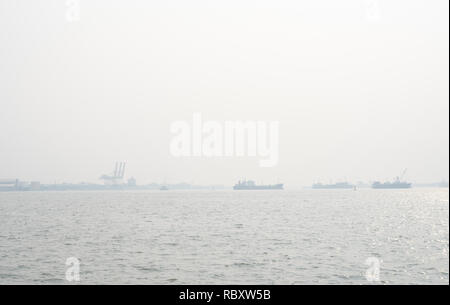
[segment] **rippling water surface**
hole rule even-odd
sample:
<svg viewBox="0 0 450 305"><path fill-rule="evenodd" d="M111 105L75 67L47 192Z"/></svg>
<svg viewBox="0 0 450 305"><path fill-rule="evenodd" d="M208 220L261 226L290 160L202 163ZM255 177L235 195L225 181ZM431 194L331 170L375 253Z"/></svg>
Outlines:
<svg viewBox="0 0 450 305"><path fill-rule="evenodd" d="M449 193L447 189L368 190L244 191L50 192L0 193L0 284L65 284L66 258L75 256L81 260L80 273L81 283L88 284L311 284L366 284L367 258L373 257L380 260L380 283L395 284L449 284Z"/></svg>

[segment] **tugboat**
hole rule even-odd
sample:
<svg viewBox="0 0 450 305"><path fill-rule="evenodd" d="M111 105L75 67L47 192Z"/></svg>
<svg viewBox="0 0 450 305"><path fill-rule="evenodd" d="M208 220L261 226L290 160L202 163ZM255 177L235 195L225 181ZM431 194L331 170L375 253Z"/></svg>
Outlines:
<svg viewBox="0 0 450 305"><path fill-rule="evenodd" d="M256 185L254 181L250 180L247 181L243 180L245 181L240 181L232 188L235 190L282 190L283 188L283 184L265 185Z"/></svg>

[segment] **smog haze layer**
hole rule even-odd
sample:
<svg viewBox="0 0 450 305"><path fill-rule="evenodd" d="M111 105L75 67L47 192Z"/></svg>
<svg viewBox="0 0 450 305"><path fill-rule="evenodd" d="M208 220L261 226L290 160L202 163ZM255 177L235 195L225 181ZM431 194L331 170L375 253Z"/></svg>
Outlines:
<svg viewBox="0 0 450 305"><path fill-rule="evenodd" d="M370 6L369 1L310 1L306 3L291 0L271 1L202 1L80 1L79 20L68 20L66 2L53 0L42 3L35 1L2 1L0 7L0 177L43 182L98 182L101 175L112 171L116 161L127 161L126 177L134 176L140 184L157 182L231 185L244 178L271 183L280 181L289 186L309 185L314 182L391 180L408 168L406 179L413 182L434 182L449 178L449 30L448 1L376 1L377 7ZM192 122L194 113L200 113L205 121L279 121L279 159L275 167L259 167L259 157L175 157L168 151L173 137L169 126L175 121Z"/></svg>

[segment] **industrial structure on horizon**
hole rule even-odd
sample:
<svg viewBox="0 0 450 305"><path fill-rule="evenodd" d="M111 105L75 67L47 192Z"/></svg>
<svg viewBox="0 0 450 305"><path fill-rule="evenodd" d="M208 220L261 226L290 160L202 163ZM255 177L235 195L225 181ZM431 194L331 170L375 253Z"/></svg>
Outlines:
<svg viewBox="0 0 450 305"><path fill-rule="evenodd" d="M41 187L40 182L36 181L27 182L21 181L18 179L0 179L0 191L39 191Z"/></svg>
<svg viewBox="0 0 450 305"><path fill-rule="evenodd" d="M104 181L104 185L113 186L118 186L124 184L123 178L124 178L126 163L124 162L116 162L115 168L112 174L107 175L103 175L99 178Z"/></svg>
<svg viewBox="0 0 450 305"><path fill-rule="evenodd" d="M236 184L233 187L234 190L282 190L283 188L283 184L265 185L256 185L255 181L249 180L243 180L245 181L240 181Z"/></svg>
<svg viewBox="0 0 450 305"><path fill-rule="evenodd" d="M66 182L50 184L42 184L38 181L24 181L17 179L0 179L0 192L15 191L77 191L100 190L183 190L195 189L210 190L226 189L230 188L223 185L194 185L186 183L182 183L168 184L164 182L163 184L154 183L139 185L134 177L130 177L126 180L124 179L125 175L126 162L116 162L113 172L110 174L103 174L100 178L103 182L102 184L98 183L83 182L77 183L66 183ZM393 189L417 187L435 187L448 188L449 184L447 180L443 180L437 183L415 184L410 183L403 180L406 173L406 168L401 175L395 178L393 182L375 182L371 185L360 182L355 185L347 182L329 183L331 184L314 183L312 189L348 189L367 188L371 187L375 189ZM270 185L257 185L254 181L248 180L242 180L233 186L233 190L280 190L284 189L284 185L279 183Z"/></svg>

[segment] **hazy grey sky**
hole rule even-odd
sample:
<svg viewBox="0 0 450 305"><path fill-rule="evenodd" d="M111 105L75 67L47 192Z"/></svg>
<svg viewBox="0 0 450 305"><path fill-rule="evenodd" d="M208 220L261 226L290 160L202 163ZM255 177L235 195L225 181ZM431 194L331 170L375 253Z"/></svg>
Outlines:
<svg viewBox="0 0 450 305"><path fill-rule="evenodd" d="M126 176L136 176L138 183L163 182L221 183L230 185L243 176L266 182L282 181L289 186L309 185L314 181L391 179L408 167L407 179L416 182L438 181L449 177L449 39L449 2L445 0L395 0L299 1L197 0L141 1L81 0L80 21L67 23L65 1L0 0L0 178L15 178L45 182L97 182L100 175L112 171L115 161L128 161ZM257 158L174 158L169 153L170 123L177 120L192 120L193 112L201 112L205 120L263 120L280 122L279 165L272 168L259 168Z"/></svg>

